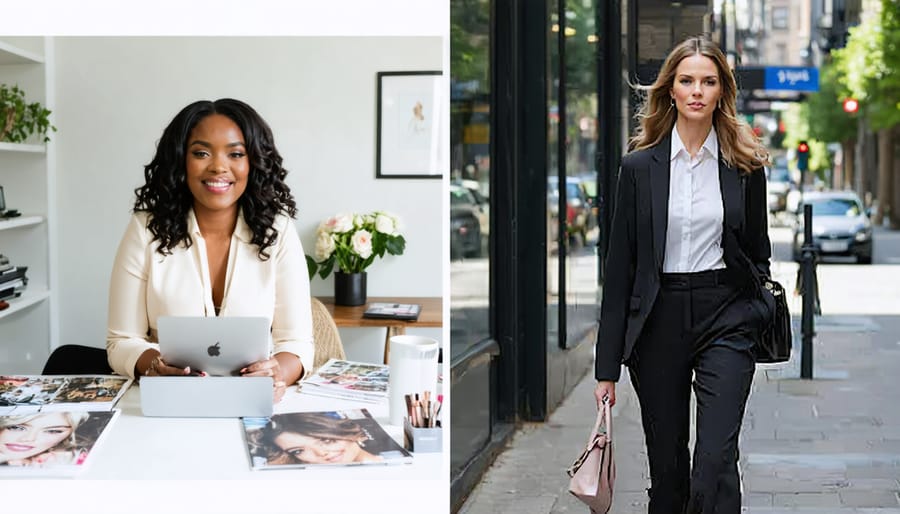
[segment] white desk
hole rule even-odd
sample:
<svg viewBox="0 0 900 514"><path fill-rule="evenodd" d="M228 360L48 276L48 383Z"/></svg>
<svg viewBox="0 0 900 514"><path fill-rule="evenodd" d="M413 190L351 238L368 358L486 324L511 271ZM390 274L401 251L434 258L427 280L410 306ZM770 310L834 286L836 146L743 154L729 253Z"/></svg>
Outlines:
<svg viewBox="0 0 900 514"><path fill-rule="evenodd" d="M185 418L161 418L145 417L141 414L139 385L132 385L116 406L123 411L92 455L88 468L77 475L75 479L123 479L208 480L229 479L252 480L370 480L383 481L428 480L446 480L441 453L413 453L412 464L348 466L278 470L251 470L241 419ZM296 387L291 387L274 412L320 411L365 408L381 423L386 423L388 416L387 403L371 404L299 394ZM388 433L402 444L402 427L383 425Z"/></svg>
<svg viewBox="0 0 900 514"><path fill-rule="evenodd" d="M149 418L141 415L139 386L133 384L117 406L122 412L93 454L89 466L72 479L0 481L0 487L14 486L15 494L5 495L1 503L3 512L38 511L74 514L158 514L162 512L188 512L192 514L291 514L296 513L435 514L450 513L449 476L449 431L444 434L444 453L414 453L411 464L374 465L277 470L251 470L241 419ZM388 404L374 405L300 394L292 386L275 412L340 410L365 407L379 422L386 423ZM399 427L382 425L395 438L400 434Z"/></svg>

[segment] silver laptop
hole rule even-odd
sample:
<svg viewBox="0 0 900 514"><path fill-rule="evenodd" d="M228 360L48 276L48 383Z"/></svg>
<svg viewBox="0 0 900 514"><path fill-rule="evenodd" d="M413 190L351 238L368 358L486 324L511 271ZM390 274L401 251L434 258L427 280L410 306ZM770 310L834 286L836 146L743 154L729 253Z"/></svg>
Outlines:
<svg viewBox="0 0 900 514"><path fill-rule="evenodd" d="M273 412L273 379L269 377L202 377L180 376L151 376L140 378L139 386L143 416L164 417L270 417Z"/></svg>
<svg viewBox="0 0 900 514"><path fill-rule="evenodd" d="M167 364L180 367L190 366L192 371L203 371L214 376L238 376L242 368L254 362L267 359L269 355L269 320L263 317L181 317L165 316L158 318L157 333L161 355Z"/></svg>

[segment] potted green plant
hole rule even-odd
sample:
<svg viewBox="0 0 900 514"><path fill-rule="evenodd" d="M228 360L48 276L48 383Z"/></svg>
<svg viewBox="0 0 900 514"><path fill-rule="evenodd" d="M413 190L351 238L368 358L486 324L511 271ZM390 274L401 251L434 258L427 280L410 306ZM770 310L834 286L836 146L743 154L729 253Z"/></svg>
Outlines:
<svg viewBox="0 0 900 514"><path fill-rule="evenodd" d="M49 141L48 132L57 130L54 126L50 124L49 117L51 112L38 102L26 103L24 91L16 85L11 87L5 84L0 84L0 141L19 143L26 141L33 134L37 134L45 142Z"/></svg>

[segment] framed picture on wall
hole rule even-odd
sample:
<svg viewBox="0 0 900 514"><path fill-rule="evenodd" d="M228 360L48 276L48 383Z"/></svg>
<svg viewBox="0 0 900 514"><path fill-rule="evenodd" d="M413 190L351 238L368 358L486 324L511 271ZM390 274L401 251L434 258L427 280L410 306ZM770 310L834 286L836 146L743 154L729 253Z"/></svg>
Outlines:
<svg viewBox="0 0 900 514"><path fill-rule="evenodd" d="M402 72L378 72L376 170L376 178L441 178L447 170L448 161L443 154L445 104L447 100L441 71L406 71Z"/></svg>

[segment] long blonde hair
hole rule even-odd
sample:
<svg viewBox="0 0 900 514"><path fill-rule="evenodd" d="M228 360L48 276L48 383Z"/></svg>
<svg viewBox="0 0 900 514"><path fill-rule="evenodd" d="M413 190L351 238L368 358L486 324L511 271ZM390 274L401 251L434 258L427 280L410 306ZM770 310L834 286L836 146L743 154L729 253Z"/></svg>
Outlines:
<svg viewBox="0 0 900 514"><path fill-rule="evenodd" d="M760 168L769 162L768 152L745 121L737 115L736 101L737 87L735 79L724 54L715 43L702 37L692 37L679 44L669 53L654 83L650 86L632 85L646 97L636 115L641 125L629 142L629 151L645 149L657 145L670 134L677 118L677 110L672 104L670 92L673 87L678 64L685 58L697 54L710 58L716 65L722 90L718 105L713 114L713 121L722 157L727 164L747 173Z"/></svg>

